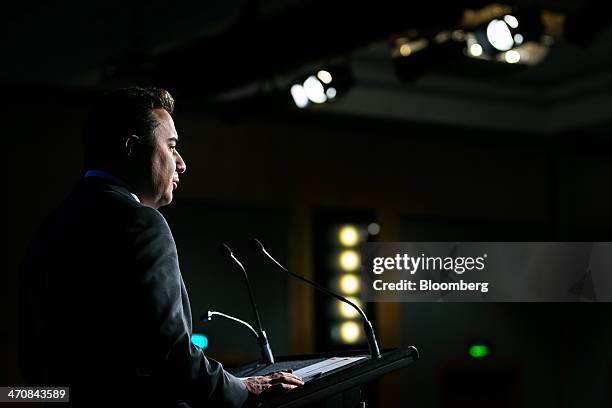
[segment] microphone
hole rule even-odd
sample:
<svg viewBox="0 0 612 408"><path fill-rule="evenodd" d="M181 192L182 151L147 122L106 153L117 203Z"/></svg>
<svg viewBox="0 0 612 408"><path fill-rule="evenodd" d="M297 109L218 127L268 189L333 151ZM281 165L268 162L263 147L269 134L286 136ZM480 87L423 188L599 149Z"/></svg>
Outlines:
<svg viewBox="0 0 612 408"><path fill-rule="evenodd" d="M260 316L255 302L251 287L246 270L243 265L234 255L231 249L224 243L219 244L219 250L222 255L233 260L236 265L240 268L243 273L249 296L251 305L255 318L257 336L263 363L266 364L274 364L274 357L265 332L262 327Z"/></svg>
<svg viewBox="0 0 612 408"><path fill-rule="evenodd" d="M314 282L290 271L281 264L267 252L263 244L257 239L253 238L251 241L251 245L255 251L262 254L268 258L278 267L293 277L298 279L335 298L350 305L358 312L362 319L364 332L365 332L370 353L372 358L380 358L381 356L372 325L361 308L354 303L342 296L337 294Z"/></svg>
<svg viewBox="0 0 612 408"><path fill-rule="evenodd" d="M213 316L218 316L238 323L244 326L252 332L256 339L259 339L259 336L256 330L248 323L240 319L230 315L221 312L215 311L208 311L200 317L200 322L207 322L211 321Z"/></svg>

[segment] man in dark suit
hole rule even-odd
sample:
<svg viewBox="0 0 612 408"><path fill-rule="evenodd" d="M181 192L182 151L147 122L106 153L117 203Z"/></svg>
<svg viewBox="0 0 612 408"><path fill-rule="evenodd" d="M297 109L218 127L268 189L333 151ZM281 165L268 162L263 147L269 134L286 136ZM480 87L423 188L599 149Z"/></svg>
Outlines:
<svg viewBox="0 0 612 408"><path fill-rule="evenodd" d="M288 389L304 383L290 372L278 372L268 376L239 379L226 372L220 363L206 357L201 349L191 343L192 321L188 295L180 272L175 242L166 220L157 209L170 203L187 166L177 149L178 137L172 117L174 102L168 91L150 88L130 88L112 92L104 96L93 110L85 136L85 176L58 209L47 218L30 245L22 266L20 285L20 332L19 357L22 374L30 385L70 386L71 402L84 406L132 403L136 405L175 405L240 407L260 393Z"/></svg>

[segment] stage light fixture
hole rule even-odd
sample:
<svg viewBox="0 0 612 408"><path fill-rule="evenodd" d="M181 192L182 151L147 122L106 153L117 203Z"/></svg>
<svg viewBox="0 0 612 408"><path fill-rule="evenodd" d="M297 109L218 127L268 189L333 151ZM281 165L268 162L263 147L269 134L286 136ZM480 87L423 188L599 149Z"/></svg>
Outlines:
<svg viewBox="0 0 612 408"><path fill-rule="evenodd" d="M356 318L359 316L358 312L353 307L346 303L338 301L337 303L338 307L338 311L341 317L345 319L349 319ZM354 297L348 297L346 298L355 304L360 307L362 307L362 302L358 298Z"/></svg>
<svg viewBox="0 0 612 408"><path fill-rule="evenodd" d="M509 27L514 29L518 28L519 22L518 24L518 20L515 16L511 15L505 15L503 19Z"/></svg>
<svg viewBox="0 0 612 408"><path fill-rule="evenodd" d="M306 95L309 101L315 103L319 104L323 103L327 101L327 97L323 85L315 75L311 75L304 81L303 86Z"/></svg>
<svg viewBox="0 0 612 408"><path fill-rule="evenodd" d="M406 57L410 55L412 53L412 49L410 45L406 43L404 44L402 44L399 48L399 52L401 56Z"/></svg>
<svg viewBox="0 0 612 408"><path fill-rule="evenodd" d="M332 76L328 71L324 70L320 70L317 74L317 78L324 84L330 84L332 80Z"/></svg>
<svg viewBox="0 0 612 408"><path fill-rule="evenodd" d="M361 327L356 322L352 321L345 321L340 326L340 338L343 343L353 344L360 340L361 334Z"/></svg>
<svg viewBox="0 0 612 408"><path fill-rule="evenodd" d="M521 58L521 54L518 51L514 50L510 50L506 52L505 51L504 57L505 61L510 64L514 64L520 62Z"/></svg>
<svg viewBox="0 0 612 408"><path fill-rule="evenodd" d="M477 43L474 43L469 46L469 54L475 57L479 57L482 56L483 52L482 46L481 45Z"/></svg>
<svg viewBox="0 0 612 408"><path fill-rule="evenodd" d="M340 290L343 295L354 295L358 293L360 289L360 280L356 275L352 274L343 274L339 280L339 284Z"/></svg>
<svg viewBox="0 0 612 408"><path fill-rule="evenodd" d="M357 228L353 225L348 224L341 227L339 231L338 236L339 241L343 246L350 247L357 245L359 242L359 232Z"/></svg>
<svg viewBox="0 0 612 408"><path fill-rule="evenodd" d="M294 101L294 102L298 108L305 108L308 104L308 98L305 91L303 86L299 84L296 84L291 87L290 92Z"/></svg>
<svg viewBox="0 0 612 408"><path fill-rule="evenodd" d="M304 108L311 103L320 104L336 99L339 93L344 92L352 86L353 80L351 72L347 63L332 65L322 69L317 70L315 74L308 75L303 82L297 82L291 86L290 91L293 100L297 107Z"/></svg>
<svg viewBox="0 0 612 408"><path fill-rule="evenodd" d="M354 250L345 250L340 253L339 258L339 264L342 270L349 272L355 271L359 268L360 264L360 257L358 253Z"/></svg>
<svg viewBox="0 0 612 408"><path fill-rule="evenodd" d="M396 39L395 44L395 48L392 54L395 57L408 57L414 54L426 49L430 45L430 41L426 38L408 39L403 37Z"/></svg>
<svg viewBox="0 0 612 408"><path fill-rule="evenodd" d="M362 285L360 273L361 261L360 245L371 238L370 233L378 233L380 227L372 221L372 215L368 212L367 216L358 214L327 217L321 217L324 222L321 229L320 236L324 238L326 248L321 251L326 256L319 258L326 263L326 274L320 276L326 280L330 289L344 296L351 302L365 311L368 307L361 298ZM338 346L353 347L363 342L365 338L361 333L363 329L357 320L360 316L358 311L347 303L334 300L330 300L324 304L317 305L317 311L325 314L324 319L329 324L328 329L330 334L329 341ZM333 71L327 70L330 74L332 79L331 83L335 84L339 76ZM325 74L317 71L316 75L318 79L326 79ZM315 250L315 257L319 254Z"/></svg>
<svg viewBox="0 0 612 408"><path fill-rule="evenodd" d="M527 41L538 41L543 32L542 14L540 10L532 9L517 9L516 11L493 19L478 28L474 31L475 43L468 45L468 55L478 57L484 53L491 56L509 51L520 46ZM516 54L511 54L510 61L516 61ZM478 48L473 44L478 44L482 49L482 53Z"/></svg>
<svg viewBox="0 0 612 408"><path fill-rule="evenodd" d="M358 314L351 306L343 302L339 302L338 305L338 312L340 316L344 319L350 319L355 318L359 315Z"/></svg>
<svg viewBox="0 0 612 408"><path fill-rule="evenodd" d="M510 26L503 20L495 19L488 23L486 30L486 38L489 44L497 50L500 51L506 51L512 49L515 45L513 37Z"/></svg>
<svg viewBox="0 0 612 408"><path fill-rule="evenodd" d="M514 35L514 41L516 45L521 45L524 41L524 39L522 35L518 33Z"/></svg>

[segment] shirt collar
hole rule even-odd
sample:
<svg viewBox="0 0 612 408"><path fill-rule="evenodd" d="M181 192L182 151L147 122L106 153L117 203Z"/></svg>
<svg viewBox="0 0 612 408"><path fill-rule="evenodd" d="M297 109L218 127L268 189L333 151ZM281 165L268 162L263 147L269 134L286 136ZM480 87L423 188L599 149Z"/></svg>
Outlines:
<svg viewBox="0 0 612 408"><path fill-rule="evenodd" d="M111 181L117 184L122 185L128 187L127 183L113 175L105 171L93 169L85 172L84 177L98 177L106 179ZM133 198L140 203L142 203L136 194L130 192Z"/></svg>

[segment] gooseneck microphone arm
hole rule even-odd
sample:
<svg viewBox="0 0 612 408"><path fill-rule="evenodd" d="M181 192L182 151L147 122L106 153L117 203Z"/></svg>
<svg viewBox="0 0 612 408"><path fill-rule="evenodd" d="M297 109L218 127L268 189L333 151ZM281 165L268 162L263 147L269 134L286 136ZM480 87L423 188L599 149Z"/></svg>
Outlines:
<svg viewBox="0 0 612 408"><path fill-rule="evenodd" d="M240 319L230 315L221 312L215 311L208 311L207 313L201 316L200 321L203 322L207 322L211 321L213 316L218 316L238 323L250 330L257 340L259 339L259 335L255 329L248 323Z"/></svg>
<svg viewBox="0 0 612 408"><path fill-rule="evenodd" d="M246 270L242 263L235 257L229 246L224 243L220 243L219 250L222 255L233 260L235 264L239 267L243 274L255 320L258 337L263 363L268 364L274 364L274 359L271 348L268 341L266 333L263 329L260 317L254 298L251 287Z"/></svg>
<svg viewBox="0 0 612 408"><path fill-rule="evenodd" d="M322 286L308 279L294 273L290 271L276 260L273 256L269 254L262 243L256 239L251 239L251 245L255 251L262 254L272 261L275 265L293 277L298 279L335 298L350 305L358 312L362 319L364 331L365 333L370 353L372 358L377 358L381 357L379 347L375 337L374 331L371 323L361 308L357 305L346 298L333 292Z"/></svg>

